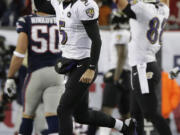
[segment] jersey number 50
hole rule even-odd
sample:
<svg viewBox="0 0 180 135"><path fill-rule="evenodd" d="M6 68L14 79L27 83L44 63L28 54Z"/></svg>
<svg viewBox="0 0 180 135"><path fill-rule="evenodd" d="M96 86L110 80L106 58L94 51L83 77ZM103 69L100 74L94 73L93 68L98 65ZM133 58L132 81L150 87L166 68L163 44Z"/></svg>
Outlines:
<svg viewBox="0 0 180 135"><path fill-rule="evenodd" d="M159 39L159 44L162 45L162 36L166 23L167 19L164 19L162 23L163 24L160 24L160 22L158 18L156 17L154 17L154 18L150 20L149 25L150 28L147 32L147 36L148 40L152 43L150 44L155 44ZM160 34L159 31L159 26L161 25L161 29Z"/></svg>
<svg viewBox="0 0 180 135"><path fill-rule="evenodd" d="M37 53L44 53L48 51L50 51L52 53L59 53L60 51L60 46L58 46L59 39L58 34L58 30L56 25L51 25L53 26L49 27L46 25L34 25L33 27L32 25L31 34L32 32L31 37L32 41L35 42L35 45L32 44L32 50ZM41 46L37 46L36 43L39 43L40 45Z"/></svg>

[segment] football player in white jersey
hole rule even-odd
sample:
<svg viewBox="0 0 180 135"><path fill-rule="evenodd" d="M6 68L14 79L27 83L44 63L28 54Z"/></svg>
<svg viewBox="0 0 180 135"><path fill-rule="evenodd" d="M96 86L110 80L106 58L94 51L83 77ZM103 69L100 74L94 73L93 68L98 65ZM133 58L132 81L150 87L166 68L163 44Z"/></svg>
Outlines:
<svg viewBox="0 0 180 135"><path fill-rule="evenodd" d="M130 80L131 70L130 66L128 62L128 44L130 40L129 21L122 12L116 11L115 11L113 16L111 28L112 28L111 33L111 44L108 46L109 54L107 58L105 58L109 60L109 70L104 76L105 87L104 89L103 96L103 100L102 111L106 113L107 114L112 115L114 108L117 107L121 116L121 119L126 119L130 117L130 100L131 82ZM111 130L112 129L104 128L100 128L100 135L109 135Z"/></svg>
<svg viewBox="0 0 180 135"><path fill-rule="evenodd" d="M97 71L97 65L99 57L101 45L101 40L99 32L98 23L99 10L97 4L92 0L65 0L60 2L57 0L50 0L56 12L57 23L59 27L60 31L60 35L61 39L60 42L62 50L62 58L57 65L56 69L59 73L68 75L68 79L65 85L65 91L61 98L59 106L57 110L60 124L59 129L59 135L72 135L72 116L74 116L76 122L83 124L89 124L97 126L101 126L105 127L114 128L126 135L133 135L135 124L134 119L127 119L124 123L120 120L108 116L101 112L89 110L88 107L88 97L89 93L88 89L90 85L96 77Z"/></svg>
<svg viewBox="0 0 180 135"><path fill-rule="evenodd" d="M17 46L11 61L10 68L8 74L4 92L11 98L15 93L15 88L16 86L13 77L20 67L24 58L26 52L27 50L28 63L27 74L24 83L22 92L23 98L23 113L22 120L19 131L19 135L32 135L33 127L33 123L36 109L43 99L44 109L46 120L48 127L48 135L52 135L58 134L58 128L57 107L61 96L64 90L63 76L61 76L55 72L54 67L55 64L60 55L60 49L58 41L58 29L56 23L56 19L55 12L49 1L43 0L33 0L34 4L36 8L34 8L35 13L20 18L17 23L17 32L19 33L18 38Z"/></svg>
<svg viewBox="0 0 180 135"><path fill-rule="evenodd" d="M169 127L165 120L157 110L157 98L155 92L156 89L161 77L161 72L159 67L156 62L156 54L160 48L162 43L162 36L165 25L167 20L169 16L169 0L165 0L161 2L158 0L142 0L138 1L136 0L132 0L130 4L125 0L119 0L118 3L119 8L130 18L130 22L131 36L132 38L129 44L129 62L132 67L132 84L133 90L131 114L137 121L137 131L139 135L143 135L143 129L144 125L143 120L144 116L148 120L152 122L155 128L156 128L160 135L172 135Z"/></svg>

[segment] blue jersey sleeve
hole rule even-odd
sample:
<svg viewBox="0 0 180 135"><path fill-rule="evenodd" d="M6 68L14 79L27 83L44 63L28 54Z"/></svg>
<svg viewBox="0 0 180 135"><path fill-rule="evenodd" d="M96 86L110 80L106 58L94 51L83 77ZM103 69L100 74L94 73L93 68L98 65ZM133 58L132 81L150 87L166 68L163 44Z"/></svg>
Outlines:
<svg viewBox="0 0 180 135"><path fill-rule="evenodd" d="M16 29L17 33L23 32L28 33L28 29L27 31L28 28L27 25L28 27L27 22L25 17L20 17L22 18L19 18L16 24Z"/></svg>

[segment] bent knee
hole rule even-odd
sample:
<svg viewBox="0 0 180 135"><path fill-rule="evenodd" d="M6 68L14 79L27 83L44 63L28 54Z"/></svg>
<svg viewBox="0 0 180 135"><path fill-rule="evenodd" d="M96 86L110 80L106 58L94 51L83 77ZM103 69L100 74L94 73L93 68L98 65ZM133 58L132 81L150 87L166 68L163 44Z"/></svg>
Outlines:
<svg viewBox="0 0 180 135"><path fill-rule="evenodd" d="M144 117L149 121L157 120L156 119L157 117L161 115L156 112L146 112L145 114L144 112Z"/></svg>
<svg viewBox="0 0 180 135"><path fill-rule="evenodd" d="M74 117L75 121L81 124L85 123L87 118L89 117L83 114L75 114Z"/></svg>
<svg viewBox="0 0 180 135"><path fill-rule="evenodd" d="M57 108L57 114L60 115L63 111L62 107L59 105Z"/></svg>
<svg viewBox="0 0 180 135"><path fill-rule="evenodd" d="M60 117L60 115L64 115L69 114L70 116L73 112L73 109L70 107L68 107L60 105L57 107L57 113Z"/></svg>
<svg viewBox="0 0 180 135"><path fill-rule="evenodd" d="M76 122L81 124L85 123L85 121L84 117L79 117L81 116L77 117L74 117L74 118Z"/></svg>

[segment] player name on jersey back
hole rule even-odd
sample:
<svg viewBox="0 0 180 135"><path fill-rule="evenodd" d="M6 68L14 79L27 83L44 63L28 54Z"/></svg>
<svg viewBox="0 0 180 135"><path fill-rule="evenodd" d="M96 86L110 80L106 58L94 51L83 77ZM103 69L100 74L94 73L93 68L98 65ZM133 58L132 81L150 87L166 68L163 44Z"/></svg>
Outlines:
<svg viewBox="0 0 180 135"><path fill-rule="evenodd" d="M40 23L41 24L56 24L56 18L51 18L37 17L32 17L31 19L31 23L34 24Z"/></svg>

